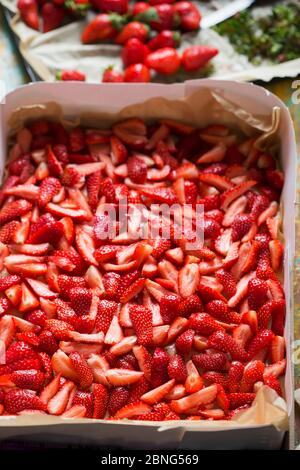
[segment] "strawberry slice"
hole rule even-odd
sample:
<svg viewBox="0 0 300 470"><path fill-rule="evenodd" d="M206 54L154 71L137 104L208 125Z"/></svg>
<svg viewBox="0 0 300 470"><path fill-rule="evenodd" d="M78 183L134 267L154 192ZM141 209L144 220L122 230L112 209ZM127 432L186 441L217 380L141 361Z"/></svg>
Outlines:
<svg viewBox="0 0 300 470"><path fill-rule="evenodd" d="M270 348L270 358L273 364L274 363L279 362L283 360L285 355L285 342L284 337L276 335L272 340Z"/></svg>
<svg viewBox="0 0 300 470"><path fill-rule="evenodd" d="M280 269L282 261L282 259L284 251L283 247L280 241L276 239L269 241L269 247L271 258L271 263L273 271L276 272Z"/></svg>
<svg viewBox="0 0 300 470"><path fill-rule="evenodd" d="M6 315L1 318L0 319L0 338L6 348L9 346L13 339L13 337L15 333L15 325L13 320L10 316ZM9 362L8 357L8 352L7 350L6 356L6 360L7 364Z"/></svg>
<svg viewBox="0 0 300 470"><path fill-rule="evenodd" d="M251 358L255 356L262 350L270 345L274 337L274 333L271 330L267 329L261 329L252 340L249 345L248 349L248 353L250 357Z"/></svg>
<svg viewBox="0 0 300 470"><path fill-rule="evenodd" d="M53 415L61 415L65 410L67 406L70 396L70 395L73 390L75 386L72 382L68 381L66 381L62 386L58 392L50 399L47 405L47 412Z"/></svg>
<svg viewBox="0 0 300 470"><path fill-rule="evenodd" d="M136 118L132 118L124 121L113 126L113 131L120 140L126 144L127 144L135 149L141 149L147 144L148 140L146 136L147 131L146 127L144 123L141 119Z"/></svg>
<svg viewBox="0 0 300 470"><path fill-rule="evenodd" d="M175 379L173 379L155 388L148 392L147 392L141 396L141 400L146 403L152 405L161 401L166 394L168 394L173 387L175 383Z"/></svg>
<svg viewBox="0 0 300 470"><path fill-rule="evenodd" d="M50 400L54 397L58 391L60 386L61 374L58 374L51 382L47 384L45 388L41 391L40 396L41 401L45 404L48 404Z"/></svg>
<svg viewBox="0 0 300 470"><path fill-rule="evenodd" d="M243 298L247 293L248 289L248 284L251 279L255 276L255 272L250 272L242 277L237 284L236 291L235 295L228 300L228 306L232 308L236 306Z"/></svg>
<svg viewBox="0 0 300 470"><path fill-rule="evenodd" d="M7 289L20 283L21 282L21 278L17 275L8 275L8 276L0 278L0 292L6 291Z"/></svg>
<svg viewBox="0 0 300 470"><path fill-rule="evenodd" d="M141 415L148 413L151 409L151 407L145 403L141 402L134 402L127 405L126 405L117 412L114 417L116 419L123 419L128 418L126 419L134 418Z"/></svg>
<svg viewBox="0 0 300 470"><path fill-rule="evenodd" d="M177 382L185 382L187 378L187 371L185 363L183 359L179 354L174 354L171 358L168 365L168 374L170 379L174 379Z"/></svg>
<svg viewBox="0 0 300 470"><path fill-rule="evenodd" d="M279 377L284 373L286 366L286 359L283 359L273 364L269 365L266 366L264 372L264 377L274 376L275 377Z"/></svg>
<svg viewBox="0 0 300 470"><path fill-rule="evenodd" d="M42 388L44 383L45 377L44 373L40 371L32 369L27 370L19 370L15 371L10 374L10 379L18 388L27 389L31 390L38 391ZM3 375L0 379L2 381L3 379Z"/></svg>
<svg viewBox="0 0 300 470"><path fill-rule="evenodd" d="M15 389L7 391L4 397L4 406L7 412L11 414L15 414L20 412L24 410L40 410L45 411L46 407L44 403L40 400L41 399L29 390Z"/></svg>
<svg viewBox="0 0 300 470"><path fill-rule="evenodd" d="M23 198L29 200L33 200L33 201L37 199L39 195L39 187L34 185L35 184L26 184L22 185L18 185L8 189L4 190L4 194L8 196L14 196Z"/></svg>
<svg viewBox="0 0 300 470"><path fill-rule="evenodd" d="M171 401L170 405L171 409L177 413L184 413L196 407L198 408L199 406L208 404L213 402L216 398L218 389L217 390L217 385L211 385L196 392L189 395L189 396L176 400Z"/></svg>
<svg viewBox="0 0 300 470"><path fill-rule="evenodd" d="M140 370L143 372L146 379L149 380L151 379L151 369L152 357L151 355L144 346L140 345L141 346L134 346L133 348L133 352L138 362Z"/></svg>
<svg viewBox="0 0 300 470"><path fill-rule="evenodd" d="M35 293L40 297L51 299L55 298L58 294L53 292L49 289L48 288L46 284L42 282L35 279L27 278L26 277L26 281L30 286Z"/></svg>
<svg viewBox="0 0 300 470"><path fill-rule="evenodd" d="M69 356L71 363L79 378L79 383L81 388L89 388L93 382L93 375L91 370L85 359L77 352L72 352Z"/></svg>
<svg viewBox="0 0 300 470"><path fill-rule="evenodd" d="M86 211L82 209L75 209L63 207L57 204L51 203L51 202L46 205L46 210L48 211L52 214L57 217L69 217L78 222L88 219L88 215Z"/></svg>
<svg viewBox="0 0 300 470"><path fill-rule="evenodd" d="M194 294L198 286L200 279L199 269L197 264L193 263L188 264L181 269L179 273L179 277L178 282L180 295L185 298L186 298Z"/></svg>
<svg viewBox="0 0 300 470"><path fill-rule="evenodd" d="M63 168L62 165L56 156L56 155L50 145L46 148L47 154L47 160L49 172L54 176L57 177L61 176L63 172Z"/></svg>
<svg viewBox="0 0 300 470"><path fill-rule="evenodd" d="M166 289L158 284L158 283L151 281L153 280L147 279L146 278L145 285L145 286L151 295L159 302L160 302L163 295L167 294L171 294L171 292Z"/></svg>
<svg viewBox="0 0 300 470"><path fill-rule="evenodd" d="M110 369L106 371L105 375L110 384L114 386L120 386L132 384L136 382L141 379L141 378L144 374L141 372L123 369Z"/></svg>
<svg viewBox="0 0 300 470"><path fill-rule="evenodd" d="M232 243L232 229L230 228L231 229L226 229L216 238L215 243L215 248L221 255L226 256L228 253L233 244Z"/></svg>
<svg viewBox="0 0 300 470"><path fill-rule="evenodd" d="M22 288L22 292L21 301L19 307L19 311L23 312L37 308L39 305L39 301L34 295L30 289L23 283L21 284Z"/></svg>
<svg viewBox="0 0 300 470"><path fill-rule="evenodd" d="M20 245L12 244L11 243L10 248L12 251L27 255L38 256L46 254L46 253L49 249L50 245L49 243L43 243L41 244L28 244Z"/></svg>
<svg viewBox="0 0 300 470"><path fill-rule="evenodd" d="M145 284L146 279L141 277L142 278L138 279L131 284L123 293L120 298L120 303L125 303L129 301L139 294L143 289Z"/></svg>
<svg viewBox="0 0 300 470"><path fill-rule="evenodd" d="M117 316L113 316L113 317L110 324L106 334L104 342L108 345L113 345L119 343L123 338L123 332L121 327L120 326Z"/></svg>
<svg viewBox="0 0 300 470"><path fill-rule="evenodd" d="M61 222L57 221L49 214L43 214L37 222L31 225L31 227L28 239L27 238L26 243L31 244L48 243L48 242L55 245L63 235L63 226Z"/></svg>
<svg viewBox="0 0 300 470"><path fill-rule="evenodd" d="M192 360L195 365L201 369L205 371L214 370L214 371L223 370L227 361L226 355L223 353L219 353L215 352L217 353L213 353L205 354L205 353L194 355L192 356Z"/></svg>
<svg viewBox="0 0 300 470"><path fill-rule="evenodd" d="M220 175L212 173L211 174L207 173L202 173L199 175L199 179L201 182L214 187L222 191L224 191L228 190L234 186L230 179Z"/></svg>
<svg viewBox="0 0 300 470"><path fill-rule="evenodd" d="M249 180L241 183L226 190L221 196L221 209L225 209L226 210L231 203L246 192L258 183L254 180Z"/></svg>
<svg viewBox="0 0 300 470"><path fill-rule="evenodd" d="M88 234L78 227L76 229L75 241L76 239L76 244L78 251L82 257L86 262L95 266L99 265L98 264L97 260L95 259L94 254L95 249L93 240Z"/></svg>
<svg viewBox="0 0 300 470"><path fill-rule="evenodd" d="M237 392L239 393L232 393L228 394L228 396L230 403L230 409L234 409L242 407L246 405L251 405L255 398L255 393L241 393Z"/></svg>
<svg viewBox="0 0 300 470"><path fill-rule="evenodd" d="M142 306L136 305L131 305L129 311L130 318L132 322L133 326L138 339L139 344L147 347L151 346L153 342L153 331L152 318L152 314L150 310Z"/></svg>
<svg viewBox="0 0 300 470"><path fill-rule="evenodd" d="M64 352L59 349L53 354L51 361L53 370L56 374L60 374L64 377L73 381L79 382L78 381L78 375L73 367L71 360Z"/></svg>
<svg viewBox="0 0 300 470"><path fill-rule="evenodd" d="M51 177L46 177L42 182L39 188L38 193L38 202L40 207L42 208L46 206L61 189L62 188L61 184L57 178Z"/></svg>
<svg viewBox="0 0 300 470"><path fill-rule="evenodd" d="M252 336L251 327L247 324L242 324L236 327L235 327L233 331L232 336L236 342L237 343L243 348L245 348ZM244 321L244 317L243 315L243 319Z"/></svg>
<svg viewBox="0 0 300 470"><path fill-rule="evenodd" d="M245 210L247 206L247 199L244 195L238 198L229 205L224 216L222 223L224 227L229 227L231 226L236 215L242 214Z"/></svg>
<svg viewBox="0 0 300 470"><path fill-rule="evenodd" d="M152 187L154 188L145 188L141 190L142 195L143 195L150 199L152 203L164 203L170 205L177 203L178 201L174 191L172 188L158 188ZM0 214L0 220L1 218L1 212Z"/></svg>
<svg viewBox="0 0 300 470"><path fill-rule="evenodd" d="M227 334L221 331L216 331L210 336L208 342L208 346L213 348L230 354L233 360L238 360L243 361L247 360L250 354L249 354L236 342L234 338Z"/></svg>
<svg viewBox="0 0 300 470"><path fill-rule="evenodd" d="M219 143L221 144L217 145L207 152L201 155L197 160L197 164L203 164L219 162L223 160L225 156L226 151L226 147L223 143Z"/></svg>
<svg viewBox="0 0 300 470"><path fill-rule="evenodd" d="M32 206L32 204L28 201L24 199L20 199L15 201L7 203L1 210L0 213L0 224L4 224L13 220L25 214L31 210Z"/></svg>

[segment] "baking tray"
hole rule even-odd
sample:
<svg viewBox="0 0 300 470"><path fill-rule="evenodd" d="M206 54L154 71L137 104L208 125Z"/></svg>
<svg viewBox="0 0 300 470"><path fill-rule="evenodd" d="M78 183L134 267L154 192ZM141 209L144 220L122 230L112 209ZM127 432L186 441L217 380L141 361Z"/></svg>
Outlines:
<svg viewBox="0 0 300 470"><path fill-rule="evenodd" d="M220 94L230 102L236 103L248 112L267 116L275 106L281 109L280 129L282 166L289 184L284 187L283 194L284 208L283 212L285 245L285 276L284 285L287 298L287 319L285 335L288 346L292 342L293 320L293 301L291 289L292 281L292 266L294 254L294 218L296 149L294 132L290 115L285 105L277 98L262 88L250 84L231 81L203 80L196 80L174 85L136 84L134 89L128 84L98 85L79 83L37 83L28 85L8 94L6 98L6 105L1 108L0 148L3 157L6 153L6 137L9 127L8 120L14 110L21 107L58 102L63 109L65 117L70 118L85 112L93 113L101 111L115 113L127 106L143 102L147 99L163 97L171 102L185 98L202 89L209 89ZM204 428L194 423L160 423L138 424L134 421L117 422L85 419L65 420L51 416L37 416L33 419L27 416L2 416L0 420L0 440L29 438L32 442L42 438L49 442L57 442L89 444L104 446L119 445L124 448L157 449L270 449L274 450L280 448L284 437L284 431L276 428L271 424L241 426L234 423L229 427L216 428L213 423L208 423ZM290 348L287 347L288 365L286 375L286 395L290 420L290 430L292 436L294 427L293 392L293 380ZM156 107L156 113L162 111ZM74 101L74 96L80 97Z"/></svg>

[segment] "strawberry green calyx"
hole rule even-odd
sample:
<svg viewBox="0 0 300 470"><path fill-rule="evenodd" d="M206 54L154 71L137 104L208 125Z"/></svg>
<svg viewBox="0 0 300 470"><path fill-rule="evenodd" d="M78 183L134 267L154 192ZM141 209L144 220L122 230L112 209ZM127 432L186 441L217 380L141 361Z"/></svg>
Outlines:
<svg viewBox="0 0 300 470"><path fill-rule="evenodd" d="M73 13L82 16L84 16L91 7L91 4L88 2L78 2L75 0L65 0L64 6Z"/></svg>
<svg viewBox="0 0 300 470"><path fill-rule="evenodd" d="M149 24L150 23L153 21L159 21L160 18L158 13L156 9L154 7L150 7L149 9L140 13L134 17L134 20L139 21L143 23Z"/></svg>
<svg viewBox="0 0 300 470"><path fill-rule="evenodd" d="M180 32L176 31L174 31L173 34L173 38L175 46L176 47L178 47L180 45L181 41L181 36Z"/></svg>
<svg viewBox="0 0 300 470"><path fill-rule="evenodd" d="M122 29L127 22L125 15L122 16L118 14L114 13L110 13L109 15L108 13L108 18L113 28L114 28L118 31L122 30Z"/></svg>
<svg viewBox="0 0 300 470"><path fill-rule="evenodd" d="M173 28L175 29L179 28L179 27L181 23L181 19L180 15L176 12L173 17L172 24L173 24Z"/></svg>
<svg viewBox="0 0 300 470"><path fill-rule="evenodd" d="M62 77L63 73L64 72L60 71L56 73L55 78L56 81L62 81Z"/></svg>

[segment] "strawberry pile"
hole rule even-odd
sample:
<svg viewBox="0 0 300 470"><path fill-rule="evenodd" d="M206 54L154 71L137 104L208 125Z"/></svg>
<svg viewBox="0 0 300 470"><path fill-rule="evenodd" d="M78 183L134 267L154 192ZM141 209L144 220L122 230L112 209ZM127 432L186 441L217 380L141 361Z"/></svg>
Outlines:
<svg viewBox="0 0 300 470"><path fill-rule="evenodd" d="M81 35L81 43L86 44L92 44L105 41L122 47L121 56L124 72L116 71L112 65L103 72L102 81L111 83L122 82L149 82L158 75L167 76L176 74L181 69L190 74L203 69L209 64L210 60L218 54L218 48L206 45L195 45L187 47L180 56L176 49L180 46L181 34L195 32L200 28L201 14L195 4L189 1L161 0L150 0L149 3L143 2L135 2L130 6L128 0L62 0L47 1L43 0L18 0L18 7L22 19L31 28L39 30L40 25L43 32L48 32L61 26L67 22L84 15L88 10L93 9L96 14L93 18L84 28ZM70 81L86 81L86 75L78 70L60 70L56 76L57 80Z"/></svg>
<svg viewBox="0 0 300 470"><path fill-rule="evenodd" d="M81 38L82 44L91 44L106 41L122 46L121 55L124 72L119 72L110 67L104 71L102 81L111 83L120 82L150 82L152 78L158 75L167 76L176 74L181 67L185 72L192 73L203 69L219 51L214 47L203 45L195 45L187 47L180 56L176 49L180 46L182 33L197 31L200 27L201 15L195 4L189 1L182 1L150 0L149 3L143 2L135 2L131 8L124 6L124 0L104 0L104 7L99 0L100 13L90 22L82 32ZM120 8L118 8L122 2L126 15L120 14Z"/></svg>
<svg viewBox="0 0 300 470"><path fill-rule="evenodd" d="M91 6L89 0L18 0L17 5L20 15L25 24L31 28L46 33L58 28L67 22L77 19L85 15Z"/></svg>
<svg viewBox="0 0 300 470"><path fill-rule="evenodd" d="M280 218L277 207L284 178L271 154L257 150L254 139L241 139L224 126L214 125L201 130L167 119L148 126L140 119L133 118L114 125L111 130L99 130L77 127L68 131L59 123L38 120L20 130L10 151L7 176L0 193L0 344L6 348L0 367L0 413L4 415L44 414L101 419L172 420L231 419L237 411L250 407L258 390L265 384L282 395L280 378L285 372L285 342L283 336L285 316L284 292L280 281L283 247L279 239ZM141 203L147 213L155 203L187 205L193 211L198 203L204 207L204 243L190 249L191 233L186 233L184 225L178 237L178 225L174 216L167 223L158 212L153 218L161 233L163 225L169 223L170 238L134 239L141 220L131 216L126 234L120 232L120 221L109 218L107 206L118 210L125 205L127 210Z"/></svg>

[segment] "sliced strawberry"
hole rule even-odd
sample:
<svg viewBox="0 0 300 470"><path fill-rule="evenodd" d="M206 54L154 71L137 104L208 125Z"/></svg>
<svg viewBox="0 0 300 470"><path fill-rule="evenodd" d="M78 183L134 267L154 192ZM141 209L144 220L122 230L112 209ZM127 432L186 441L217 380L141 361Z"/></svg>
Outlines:
<svg viewBox="0 0 300 470"><path fill-rule="evenodd" d="M140 277L142 278L138 279L131 284L122 294L120 298L120 303L125 303L131 300L143 290L145 283L145 278Z"/></svg>
<svg viewBox="0 0 300 470"><path fill-rule="evenodd" d="M230 403L230 409L235 409L245 405L250 405L253 401L255 398L255 393L241 393L237 392L239 393L232 393L228 394L228 396Z"/></svg>
<svg viewBox="0 0 300 470"><path fill-rule="evenodd" d="M175 383L174 379L171 380L155 388L148 392L147 392L141 396L141 400L146 403L152 405L161 401L161 400L166 394L170 392Z"/></svg>
<svg viewBox="0 0 300 470"><path fill-rule="evenodd" d="M141 415L148 413L151 409L151 407L145 403L144 403L140 401L137 401L126 405L117 412L114 417L116 419L121 419L128 418L126 419L134 418Z"/></svg>
<svg viewBox="0 0 300 470"><path fill-rule="evenodd" d="M192 360L195 365L201 369L205 371L212 370L216 371L220 370L224 370L227 359L225 354L220 352L219 353L215 352L217 353L211 353L203 354L205 353L194 355L192 356Z"/></svg>
<svg viewBox="0 0 300 470"><path fill-rule="evenodd" d="M243 298L247 293L248 289L248 284L250 280L254 277L254 273L252 272L251 272L242 277L238 283L237 284L237 289L235 295L229 299L228 304L229 307L235 307Z"/></svg>
<svg viewBox="0 0 300 470"><path fill-rule="evenodd" d="M70 332L74 330L74 328L68 323L64 321L55 319L48 319L46 322L46 328L54 335L57 340L67 341L70 337Z"/></svg>
<svg viewBox="0 0 300 470"><path fill-rule="evenodd" d="M62 187L58 179L57 179L53 177L46 177L42 182L39 188L38 197L38 201L39 205L41 208L46 206L52 199L61 189Z"/></svg>
<svg viewBox="0 0 300 470"><path fill-rule="evenodd" d="M272 269L276 272L280 269L283 255L284 251L283 247L279 240L275 239L276 240L270 240L269 245L271 260Z"/></svg>
<svg viewBox="0 0 300 470"><path fill-rule="evenodd" d="M45 381L45 376L43 372L36 370L33 369L29 370L19 370L15 371L10 374L10 379L16 386L20 388L38 391L43 387L44 379Z"/></svg>
<svg viewBox="0 0 300 470"><path fill-rule="evenodd" d="M233 360L239 360L243 362L248 359L248 353L236 342L234 338L225 333L221 331L215 331L209 338L208 342L208 346L218 350L225 352L230 353Z"/></svg>
<svg viewBox="0 0 300 470"><path fill-rule="evenodd" d="M4 406L6 411L11 414L15 414L20 412L26 409L36 410L40 410L45 411L46 407L44 403L40 400L40 398L33 393L28 390L13 389L5 393L4 399Z"/></svg>
<svg viewBox="0 0 300 470"><path fill-rule="evenodd" d="M134 346L133 348L133 352L135 356L136 357L141 371L143 372L146 379L149 380L151 379L151 369L152 359L151 355L144 346L140 345L142 346Z"/></svg>
<svg viewBox="0 0 300 470"><path fill-rule="evenodd" d="M136 305L132 305L129 310L130 318L133 324L133 327L136 333L138 340L139 344L147 347L152 345L153 339L153 331L152 318L152 314L150 310L142 306Z"/></svg>
<svg viewBox="0 0 300 470"><path fill-rule="evenodd" d="M263 380L263 374L265 366L263 362L258 360L254 360L254 361L249 362L245 367L242 379L240 385L240 391L245 393L250 392L253 390L253 385L257 382Z"/></svg>
<svg viewBox="0 0 300 470"><path fill-rule="evenodd" d="M63 228L62 224L54 219L50 214L43 214L37 222L31 225L31 229L26 243L31 244L46 243L48 242L55 245L63 235Z"/></svg>
<svg viewBox="0 0 300 470"><path fill-rule="evenodd" d="M175 340L176 350L181 354L187 354L191 351L193 343L194 335L195 334L193 330L192 329L188 329L177 337L176 342Z"/></svg>
<svg viewBox="0 0 300 470"><path fill-rule="evenodd" d="M228 190L234 186L232 182L227 178L223 176L221 176L217 174L211 173L212 174L206 173L201 173L199 176L200 181L203 183L213 186L222 191L224 191Z"/></svg>
<svg viewBox="0 0 300 470"><path fill-rule="evenodd" d="M286 359L282 359L282 360L273 364L269 365L266 366L264 372L264 378L267 377L272 376L279 377L284 373L286 366Z"/></svg>
<svg viewBox="0 0 300 470"><path fill-rule="evenodd" d="M8 276L0 278L0 292L5 291L12 286L14 286L20 283L21 282L21 278L17 275L8 275Z"/></svg>
<svg viewBox="0 0 300 470"><path fill-rule="evenodd" d="M1 210L0 213L0 224L4 224L21 216L25 214L30 211L32 207L31 203L24 199L20 199L15 201L7 203Z"/></svg>
<svg viewBox="0 0 300 470"><path fill-rule="evenodd" d="M224 293L230 297L234 296L236 292L236 282L231 272L227 271L223 269L219 269L215 274L216 279L223 285Z"/></svg>
<svg viewBox="0 0 300 470"><path fill-rule="evenodd" d="M49 414L56 415L61 415L66 409L71 393L73 390L75 386L72 382L68 381L66 381L62 386L58 392L51 398L47 405L47 410Z"/></svg>
<svg viewBox="0 0 300 470"><path fill-rule="evenodd" d="M282 396L282 390L280 382L277 378L270 375L271 376L265 377L264 378L264 384L275 390L278 395L281 396Z"/></svg>
<svg viewBox="0 0 300 470"><path fill-rule="evenodd" d="M186 298L194 294L196 290L199 283L200 278L198 264L192 263L185 266L180 270L178 283L179 285L179 291L182 297Z"/></svg>
<svg viewBox="0 0 300 470"><path fill-rule="evenodd" d="M54 176L57 177L61 176L63 172L63 168L61 162L57 159L56 155L50 145L47 148L47 160L49 172Z"/></svg>
<svg viewBox="0 0 300 470"><path fill-rule="evenodd" d="M71 361L72 365L76 372L79 378L79 383L81 388L89 388L91 385L93 381L93 375L91 370L84 358L77 352L72 352L69 357Z"/></svg>
<svg viewBox="0 0 300 470"><path fill-rule="evenodd" d="M186 397L182 398L178 400L173 400L170 404L171 409L178 413L184 413L196 407L210 403L214 401L217 395L218 390L216 385L212 385L202 389Z"/></svg>
<svg viewBox="0 0 300 470"><path fill-rule="evenodd" d="M257 334L252 340L248 348L248 353L250 358L254 357L255 356L263 349L269 346L271 343L274 337L274 333L270 330L266 329L261 329Z"/></svg>
<svg viewBox="0 0 300 470"><path fill-rule="evenodd" d="M251 215L247 214L240 214L235 216L232 225L232 232L231 236L233 242L242 239L250 230L252 226L253 222Z"/></svg>
<svg viewBox="0 0 300 470"><path fill-rule="evenodd" d="M264 281L260 279L254 278L255 279L250 279L248 283L248 300L249 308L253 310L257 310L267 301L268 291L268 284Z"/></svg>
<svg viewBox="0 0 300 470"><path fill-rule="evenodd" d="M195 331L205 336L211 335L213 332L218 331L221 329L219 323L212 318L209 314L205 313L195 313L190 316L189 321L189 326Z"/></svg>
<svg viewBox="0 0 300 470"><path fill-rule="evenodd" d="M131 384L136 382L141 379L142 375L143 377L143 372L134 371L130 370L122 369L109 369L105 374L107 379L111 385L116 386L122 386Z"/></svg>
<svg viewBox="0 0 300 470"><path fill-rule="evenodd" d="M227 209L228 207L232 202L243 194L251 188L256 185L256 181L254 180L248 180L228 189L222 194L221 199L221 208L223 209Z"/></svg>
<svg viewBox="0 0 300 470"><path fill-rule="evenodd" d="M152 203L165 203L169 205L175 204L178 201L174 191L172 188L158 188L152 187L150 190L150 188L145 189L145 188L141 190L142 195L143 195L150 199Z"/></svg>
<svg viewBox="0 0 300 470"><path fill-rule="evenodd" d="M170 379L174 379L177 382L185 382L187 378L187 371L185 363L183 359L179 354L174 354L171 358L168 365L168 374Z"/></svg>
<svg viewBox="0 0 300 470"><path fill-rule="evenodd" d="M0 228L0 242L5 244L10 243L13 239L17 230L18 230L19 226L20 226L18 222L13 220L13 221L7 223Z"/></svg>

